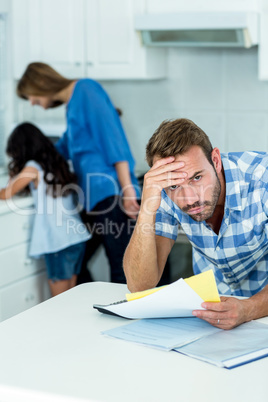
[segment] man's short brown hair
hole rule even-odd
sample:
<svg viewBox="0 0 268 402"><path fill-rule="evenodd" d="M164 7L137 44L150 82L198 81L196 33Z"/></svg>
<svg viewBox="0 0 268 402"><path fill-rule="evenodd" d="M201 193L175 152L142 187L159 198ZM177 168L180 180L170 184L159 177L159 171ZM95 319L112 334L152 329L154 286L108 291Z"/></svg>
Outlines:
<svg viewBox="0 0 268 402"><path fill-rule="evenodd" d="M211 157L211 153L213 149L212 145L208 137L203 130L198 127L195 123L188 119L182 118L180 119L163 121L148 142L146 149L146 159L149 166L152 167L153 163L153 159L156 155L161 158L165 158L171 156L175 156L179 154L183 154L189 150L189 148L195 145L199 146L203 151L209 162L213 165Z"/></svg>

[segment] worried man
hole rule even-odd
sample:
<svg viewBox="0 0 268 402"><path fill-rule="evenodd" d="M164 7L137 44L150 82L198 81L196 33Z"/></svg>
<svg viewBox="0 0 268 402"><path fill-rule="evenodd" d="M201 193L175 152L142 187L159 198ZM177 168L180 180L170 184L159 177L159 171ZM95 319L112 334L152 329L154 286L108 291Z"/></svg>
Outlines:
<svg viewBox="0 0 268 402"><path fill-rule="evenodd" d="M195 275L212 268L214 272L219 292L222 296L220 303L202 303L203 310L195 310L192 314L220 328L230 329L242 323L268 315L268 170L268 154L260 152L248 152L221 154L218 148L213 148L207 135L192 121L185 119L163 122L151 138L146 149L147 161L151 169L145 174L141 207L136 226L124 258L124 268L128 286L131 291L139 291L156 286L161 278L167 258L176 239L179 225L185 232L193 248L193 267ZM244 296L248 299L240 299L236 296Z"/></svg>

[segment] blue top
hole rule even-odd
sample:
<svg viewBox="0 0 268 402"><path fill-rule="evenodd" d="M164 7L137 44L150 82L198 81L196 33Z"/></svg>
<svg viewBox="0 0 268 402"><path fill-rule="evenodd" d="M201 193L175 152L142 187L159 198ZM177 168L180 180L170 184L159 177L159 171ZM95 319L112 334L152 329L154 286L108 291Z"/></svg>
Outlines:
<svg viewBox="0 0 268 402"><path fill-rule="evenodd" d="M67 121L67 129L60 140L57 142L56 147L61 154L67 159L71 159L74 170L78 178L78 182L84 193L84 208L89 211L93 209L96 204L108 197L120 194L121 189L114 164L121 161L128 161L132 183L138 191L138 183L134 173L134 169L135 163L117 112L107 94L98 82L88 79L82 79L76 82L72 96L67 105L66 113Z"/></svg>
<svg viewBox="0 0 268 402"><path fill-rule="evenodd" d="M36 168L39 172L39 178L38 187L35 189L33 181L30 184L30 189L34 200L35 208L35 212L30 246L29 255L33 257L38 257L44 254L56 252L78 243L86 241L91 238L91 236L82 222L80 216L74 203L73 194L69 194L65 197L53 197L46 192L47 186L43 178L43 171L40 165L34 161L28 161L26 165Z"/></svg>
<svg viewBox="0 0 268 402"><path fill-rule="evenodd" d="M265 287L268 283L268 173L268 154L259 152L245 152L243 153L234 153L222 154L222 159L226 183L226 193L224 215L218 236L205 221L198 222L182 211L163 190L161 204L156 216L156 234L162 236L176 240L178 232L179 223L193 246L193 269L196 274L213 268L220 294L225 294L250 297Z"/></svg>

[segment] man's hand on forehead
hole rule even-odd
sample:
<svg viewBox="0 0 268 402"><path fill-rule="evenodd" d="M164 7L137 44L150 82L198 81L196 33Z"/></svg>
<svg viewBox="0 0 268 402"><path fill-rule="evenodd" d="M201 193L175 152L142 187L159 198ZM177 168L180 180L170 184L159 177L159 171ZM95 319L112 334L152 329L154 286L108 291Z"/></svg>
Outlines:
<svg viewBox="0 0 268 402"><path fill-rule="evenodd" d="M145 174L144 179L142 203L143 205L146 204L147 212L150 208L151 212L155 212L159 207L161 199L161 193L162 189L167 188L173 186L178 186L182 184L187 177L187 173L182 170L185 165L185 163L181 161L175 161L175 157L171 157L164 158L154 158L154 163L151 169Z"/></svg>
<svg viewBox="0 0 268 402"><path fill-rule="evenodd" d="M165 158L157 159L150 170L150 173L151 177L156 176L161 180L179 180L179 183L175 183L177 184L181 184L187 178L187 174L184 170L183 172L183 167L185 166L185 162L181 161L176 161L174 156L173 156Z"/></svg>
<svg viewBox="0 0 268 402"><path fill-rule="evenodd" d="M153 165L151 169L151 171L158 169L158 172L177 171L181 170L185 165L185 162L181 161L176 161L174 156L170 156L170 157L158 159L155 160Z"/></svg>

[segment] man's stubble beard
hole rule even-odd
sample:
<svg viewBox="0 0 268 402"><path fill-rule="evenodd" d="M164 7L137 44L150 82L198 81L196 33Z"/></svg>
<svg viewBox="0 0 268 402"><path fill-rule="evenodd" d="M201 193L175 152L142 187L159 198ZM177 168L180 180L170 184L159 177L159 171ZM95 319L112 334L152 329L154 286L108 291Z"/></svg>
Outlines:
<svg viewBox="0 0 268 402"><path fill-rule="evenodd" d="M212 200L210 201L205 201L201 203L198 201L195 203L191 205L187 205L187 206L182 208L182 211L186 213L194 220L199 222L202 221L209 219L213 216L216 206L220 196L221 190L221 185L220 181L216 172L215 171L216 179L216 184L212 194ZM206 213L205 211L200 213L194 214L195 215L188 214L188 211L194 208L202 207L203 206L207 206L210 208L209 209Z"/></svg>

